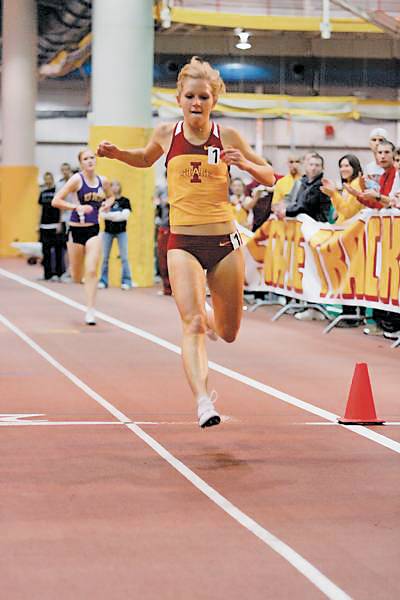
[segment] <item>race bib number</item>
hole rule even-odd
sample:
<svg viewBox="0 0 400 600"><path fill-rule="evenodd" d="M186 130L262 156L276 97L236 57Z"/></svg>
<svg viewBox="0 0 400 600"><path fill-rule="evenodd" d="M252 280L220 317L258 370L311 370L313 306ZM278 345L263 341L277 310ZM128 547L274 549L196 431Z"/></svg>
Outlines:
<svg viewBox="0 0 400 600"><path fill-rule="evenodd" d="M220 149L221 148L209 146L211 147L208 147L208 164L215 165L219 164L220 160Z"/></svg>
<svg viewBox="0 0 400 600"><path fill-rule="evenodd" d="M235 249L239 248L242 244L242 240L239 232L237 231L231 234L230 233L230 238L233 248L234 249Z"/></svg>

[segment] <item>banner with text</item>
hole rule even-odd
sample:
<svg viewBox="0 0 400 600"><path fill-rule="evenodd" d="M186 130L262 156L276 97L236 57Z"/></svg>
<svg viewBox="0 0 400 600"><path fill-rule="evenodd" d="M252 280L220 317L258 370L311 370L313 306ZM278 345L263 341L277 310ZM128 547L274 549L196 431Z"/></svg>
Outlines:
<svg viewBox="0 0 400 600"><path fill-rule="evenodd" d="M280 221L273 217L267 221L253 234L249 233L245 248L247 287L269 291L315 303L341 304L366 306L399 312L400 280L400 209L378 210L366 209L342 225L333 225L317 222L305 215Z"/></svg>

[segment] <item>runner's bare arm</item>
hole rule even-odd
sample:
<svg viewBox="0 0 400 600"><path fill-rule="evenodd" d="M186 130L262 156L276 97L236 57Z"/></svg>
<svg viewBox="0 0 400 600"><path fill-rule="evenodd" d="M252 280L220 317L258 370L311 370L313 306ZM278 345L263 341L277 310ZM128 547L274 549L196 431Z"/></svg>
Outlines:
<svg viewBox="0 0 400 600"><path fill-rule="evenodd" d="M247 172L257 181L264 185L271 186L275 183L275 179L272 167L250 147L250 146L234 128L222 127L221 134L224 149L220 157L229 165L234 165Z"/></svg>
<svg viewBox="0 0 400 600"><path fill-rule="evenodd" d="M72 210L76 208L76 204L69 202L65 200L68 194L72 193L76 193L79 189L81 184L81 179L78 173L75 173L56 194L52 200L52 206L59 209L64 210Z"/></svg>
<svg viewBox="0 0 400 600"><path fill-rule="evenodd" d="M170 123L166 124L161 124L156 127L148 143L144 148L132 149L121 149L115 145L108 141L102 141L97 148L97 155L100 157L115 159L137 168L144 168L152 166L168 149L172 134L174 124Z"/></svg>

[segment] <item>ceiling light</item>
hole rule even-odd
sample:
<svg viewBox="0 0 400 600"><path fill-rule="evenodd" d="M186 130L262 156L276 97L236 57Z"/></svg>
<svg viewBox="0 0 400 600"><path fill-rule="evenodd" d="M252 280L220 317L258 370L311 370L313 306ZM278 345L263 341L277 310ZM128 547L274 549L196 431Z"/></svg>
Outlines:
<svg viewBox="0 0 400 600"><path fill-rule="evenodd" d="M239 36L239 41L235 44L236 48L243 50L246 50L252 47L248 40L250 33L242 30L240 29L235 29L235 34Z"/></svg>

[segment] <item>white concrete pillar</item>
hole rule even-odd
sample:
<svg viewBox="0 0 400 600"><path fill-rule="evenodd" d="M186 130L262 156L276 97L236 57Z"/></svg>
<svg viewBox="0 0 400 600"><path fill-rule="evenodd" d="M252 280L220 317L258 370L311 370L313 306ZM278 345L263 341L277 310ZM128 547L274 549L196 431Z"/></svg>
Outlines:
<svg viewBox="0 0 400 600"><path fill-rule="evenodd" d="M101 140L107 139L124 148L142 147L146 145L152 132L152 109L151 100L153 80L154 28L152 0L94 0L93 11L92 88L92 109L90 135L90 145L94 149ZM128 251L134 281L141 286L153 286L154 272L154 210L153 206L154 174L153 169L135 169L119 162L99 158L98 171L109 178L119 180L122 184L123 195L130 199L133 209L127 228L129 244ZM121 266L115 248L111 255L109 272L111 285L121 285Z"/></svg>
<svg viewBox="0 0 400 600"><path fill-rule="evenodd" d="M38 171L35 165L35 110L37 90L37 31L36 0L3 0L2 30L2 69L1 73L2 83L1 99L2 109L2 163L0 167L0 256L9 256L17 253L10 245L15 241L36 241L37 237L36 231L38 216Z"/></svg>
<svg viewBox="0 0 400 600"><path fill-rule="evenodd" d="M153 80L154 25L152 10L153 6L152 0L94 0L93 15L92 87L92 102L93 112L92 117L94 125L152 127L151 95Z"/></svg>
<svg viewBox="0 0 400 600"><path fill-rule="evenodd" d="M37 62L37 31L36 0L3 0L3 30L2 41L3 45L2 60L2 152L4 165L34 165L35 159L35 113L37 82L36 66Z"/></svg>

